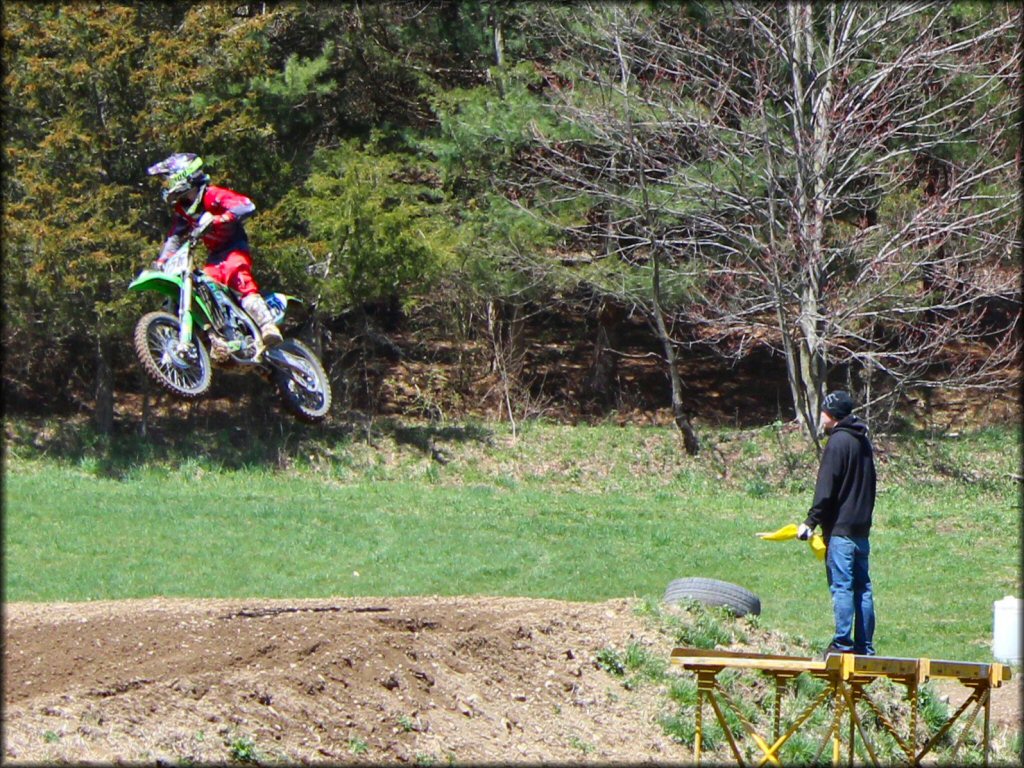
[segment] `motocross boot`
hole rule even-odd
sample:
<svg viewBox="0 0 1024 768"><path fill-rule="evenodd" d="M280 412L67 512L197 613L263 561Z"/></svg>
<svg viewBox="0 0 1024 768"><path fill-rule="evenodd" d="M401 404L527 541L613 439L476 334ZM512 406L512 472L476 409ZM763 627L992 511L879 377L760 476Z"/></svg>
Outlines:
<svg viewBox="0 0 1024 768"><path fill-rule="evenodd" d="M259 327L262 337L265 347L272 347L281 343L283 338L263 297L257 293L253 293L242 298L241 303L245 310Z"/></svg>
<svg viewBox="0 0 1024 768"><path fill-rule="evenodd" d="M217 363L223 363L229 361L231 354L230 349L225 341L217 335L211 332L209 336L210 346L210 356L213 361Z"/></svg>

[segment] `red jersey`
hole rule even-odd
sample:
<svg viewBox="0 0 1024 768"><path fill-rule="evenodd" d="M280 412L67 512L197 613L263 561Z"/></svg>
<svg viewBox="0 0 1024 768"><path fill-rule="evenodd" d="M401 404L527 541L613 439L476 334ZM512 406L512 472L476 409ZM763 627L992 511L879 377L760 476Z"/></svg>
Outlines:
<svg viewBox="0 0 1024 768"><path fill-rule="evenodd" d="M175 205L170 233L161 252L161 259L176 252L204 213L209 213L213 218L201 238L209 253L208 261L215 262L223 259L230 253L239 251L248 254L250 250L243 222L255 212L255 206L248 197L229 189L212 185L206 185L198 206L191 205L192 213L180 202Z"/></svg>

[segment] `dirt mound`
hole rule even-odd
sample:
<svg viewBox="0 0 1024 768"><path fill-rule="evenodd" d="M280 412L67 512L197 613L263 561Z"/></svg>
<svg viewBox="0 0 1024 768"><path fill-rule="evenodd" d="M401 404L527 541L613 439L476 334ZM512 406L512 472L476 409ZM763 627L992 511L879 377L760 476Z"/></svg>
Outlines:
<svg viewBox="0 0 1024 768"><path fill-rule="evenodd" d="M666 701L651 685L629 690L596 663L602 649L626 650L633 642L667 658L671 641L635 614L635 602L571 603L535 599L475 598L353 598L322 600L154 600L58 604L9 604L5 606L3 754L4 762L142 762L168 764L244 762L395 763L430 765L481 763L691 763L692 751L667 737L657 721ZM1019 727L1019 679L994 691L993 728Z"/></svg>
<svg viewBox="0 0 1024 768"><path fill-rule="evenodd" d="M594 662L599 650L639 642L668 655L667 640L644 626L627 600L588 604L507 598L363 598L296 601L153 600L40 605L9 604L5 614L4 759L29 762L75 761L224 762L231 760L419 763L622 761L688 762L689 750L667 738L656 721L660 705L654 691L629 691Z"/></svg>

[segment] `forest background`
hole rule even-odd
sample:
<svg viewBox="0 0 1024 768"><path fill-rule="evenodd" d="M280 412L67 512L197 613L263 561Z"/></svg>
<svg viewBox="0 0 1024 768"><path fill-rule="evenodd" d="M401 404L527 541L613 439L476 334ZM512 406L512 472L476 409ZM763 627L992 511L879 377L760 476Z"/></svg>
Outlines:
<svg viewBox="0 0 1024 768"><path fill-rule="evenodd" d="M250 195L258 210L248 227L261 286L301 296L309 309L298 332L319 350L333 383L337 412L401 413L435 419L477 414L516 422L539 415L572 420L621 414L670 414L689 453L700 451L700 422L797 420L813 442L820 399L829 386L848 387L880 426L899 427L917 407L964 398L978 403L1016 395L1021 348L1021 9L1011 3L472 3L414 0L376 3L4 3L3 282L3 406L11 412L90 413L102 434L116 429L115 408L143 390L127 339L147 299L127 292L129 280L154 257L170 218L144 168L176 150L201 153L215 182ZM226 387L245 394L266 385L235 375Z"/></svg>

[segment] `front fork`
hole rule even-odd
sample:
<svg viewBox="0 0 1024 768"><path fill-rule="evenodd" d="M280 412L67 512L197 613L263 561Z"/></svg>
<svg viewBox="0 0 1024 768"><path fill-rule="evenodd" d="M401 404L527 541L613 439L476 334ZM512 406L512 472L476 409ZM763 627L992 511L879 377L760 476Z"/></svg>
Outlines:
<svg viewBox="0 0 1024 768"><path fill-rule="evenodd" d="M192 276L186 273L183 277L183 286L179 303L178 314L180 332L177 353L181 356L185 355L192 343L193 323L191 311L192 289Z"/></svg>

